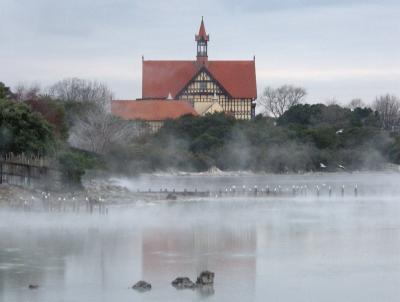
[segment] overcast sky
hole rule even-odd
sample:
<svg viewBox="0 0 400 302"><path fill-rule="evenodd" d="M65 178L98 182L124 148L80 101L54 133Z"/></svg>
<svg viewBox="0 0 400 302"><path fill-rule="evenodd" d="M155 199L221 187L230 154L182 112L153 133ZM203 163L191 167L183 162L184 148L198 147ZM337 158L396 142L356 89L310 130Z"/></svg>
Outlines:
<svg viewBox="0 0 400 302"><path fill-rule="evenodd" d="M133 99L141 96L141 55L148 59L195 59L195 40L202 14L211 40L209 44L209 59L252 59L255 54L259 95L266 86L276 86L288 83L305 87L309 93L308 101L313 102L334 99L344 102L360 97L369 103L377 95L388 93L400 95L400 0L358 0L245 0L159 1L153 0L140 1L132 0L0 0L0 80L13 87L20 83L38 83L45 87L65 77L76 77L99 80L107 83L119 99Z"/></svg>

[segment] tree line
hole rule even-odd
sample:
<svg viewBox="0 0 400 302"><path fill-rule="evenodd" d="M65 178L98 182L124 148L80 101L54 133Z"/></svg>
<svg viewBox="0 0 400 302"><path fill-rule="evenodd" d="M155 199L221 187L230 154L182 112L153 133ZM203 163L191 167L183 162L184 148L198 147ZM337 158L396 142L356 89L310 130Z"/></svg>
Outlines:
<svg viewBox="0 0 400 302"><path fill-rule="evenodd" d="M293 106L302 103L305 99L307 93L304 88L291 85L284 85L277 88L267 87L258 99L258 104L262 109L262 114L264 115L271 116L277 119ZM371 106L367 106L361 99L353 99L347 105L343 106L350 109L363 108L370 108L379 114L379 124L382 129L392 131L398 131L400 128L400 100L397 96L389 94L379 96L375 99ZM328 105L334 105L339 103L334 100L327 101Z"/></svg>
<svg viewBox="0 0 400 302"><path fill-rule="evenodd" d="M19 85L13 91L0 81L0 155L10 153L18 154L23 153L38 156L48 156L56 159L66 179L64 180L78 183L87 168L104 167L102 156L107 152L107 148L117 141L128 141L134 129L133 123L125 121L111 115L110 104L112 97L112 91L105 85L95 81L90 81L74 78L59 81L45 90L36 85L30 86Z"/></svg>
<svg viewBox="0 0 400 302"><path fill-rule="evenodd" d="M214 167L224 170L248 170L278 173L316 171L350 171L366 169L385 169L390 164L400 164L400 139L399 133L400 101L396 96L388 95L378 96L370 108L357 98L348 104L343 106L331 101L327 104L308 104L303 102L307 94L303 88L287 85L277 88L267 88L257 104L265 110L253 120L236 120L228 114L221 113L199 117L186 116L166 122L159 132L152 136L140 137L132 142L114 146L108 158L117 171L144 171L171 170L204 171Z"/></svg>
<svg viewBox="0 0 400 302"><path fill-rule="evenodd" d="M378 97L370 107L357 98L344 106L331 101L327 104L308 104L304 102L307 94L303 88L286 85L276 88L268 87L257 101L263 112L252 120L237 120L228 114L220 113L200 117L184 116L176 120L168 120L157 134L139 137L136 122L123 120L111 115L110 102L113 96L112 91L102 83L73 78L60 81L46 89L35 86L19 86L12 90L0 81L0 153L24 153L50 156L56 158L67 179L78 182L86 169L93 168L105 169L117 173L134 173L171 170L204 171L214 167L224 170L247 170L280 173L314 171L351 171L359 169L384 169L389 163L400 164L400 140L399 135L400 113L400 101L396 96L386 95Z"/></svg>

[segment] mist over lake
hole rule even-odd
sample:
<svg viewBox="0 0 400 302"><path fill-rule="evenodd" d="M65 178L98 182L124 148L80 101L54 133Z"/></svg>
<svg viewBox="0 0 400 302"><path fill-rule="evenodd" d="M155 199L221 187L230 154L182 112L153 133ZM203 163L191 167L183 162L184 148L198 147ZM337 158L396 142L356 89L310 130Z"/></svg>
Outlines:
<svg viewBox="0 0 400 302"><path fill-rule="evenodd" d="M399 295L400 265L400 230L399 175L395 173L370 173L348 174L207 176L195 175L190 176L150 175L132 179L113 179L133 191L164 188L210 190L232 186L281 186L283 191L295 185L309 185L308 196L249 196L213 198L183 197L175 201L135 202L128 204L110 206L108 216L84 213L28 211L2 209L0 215L0 301L236 301L396 301ZM187 276L193 279L203 270L215 271L215 283L212 290L175 290L170 282L178 276ZM141 278L152 283L152 291L144 293L133 291L130 287ZM28 290L28 283L41 285L37 290ZM343 198L339 192L343 184L347 190ZM319 198L314 194L317 185L321 188ZM333 187L332 197L328 196L327 186ZM358 185L358 196L354 197L354 185Z"/></svg>

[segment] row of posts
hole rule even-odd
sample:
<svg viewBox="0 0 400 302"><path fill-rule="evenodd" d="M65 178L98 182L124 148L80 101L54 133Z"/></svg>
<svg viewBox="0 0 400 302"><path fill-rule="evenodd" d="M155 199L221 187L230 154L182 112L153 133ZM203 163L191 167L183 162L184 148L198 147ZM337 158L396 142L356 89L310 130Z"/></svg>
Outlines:
<svg viewBox="0 0 400 302"><path fill-rule="evenodd" d="M44 211L51 212L70 212L76 213L85 212L91 214L97 213L100 215L108 215L108 208L106 205L105 200L100 197L99 198L85 197L84 199L80 199L75 197L70 198L62 197L55 197L51 196L51 193L42 192L41 198L36 198L32 196L30 199L26 199L20 198L20 200L16 202L14 201L10 201L10 206L27 211L32 211L36 209L40 200Z"/></svg>
<svg viewBox="0 0 400 302"><path fill-rule="evenodd" d="M268 186L260 189L257 185L252 188L246 188L246 186L243 186L237 190L236 186L232 186L223 190L221 189L217 192L216 196L220 197L227 196L252 196L256 197L267 196L307 196L313 193L318 197L322 194L322 188L326 187L325 185L321 187L318 185L315 186L314 190L305 185L303 186L293 186L288 189L283 188L279 184L278 186L271 188ZM353 196L356 197L358 196L358 187L359 186L355 185L352 190ZM327 193L329 197L332 197L333 190L331 186L327 186ZM340 196L344 197L346 192L344 184L340 189Z"/></svg>
<svg viewBox="0 0 400 302"><path fill-rule="evenodd" d="M197 189L191 190L184 189L183 191L177 191L174 189L170 190L166 189L154 190L149 189L141 193L150 193L171 194L187 196L213 196L218 197L251 196L255 197L270 196L312 196L314 192L317 197L321 196L326 191L328 196L332 198L333 190L332 186L321 185L323 186L316 185L313 189L305 185L288 187L290 188L285 188L280 185L273 187L267 185L264 189L257 186L251 187L246 187L244 184L241 188L234 185L213 192L208 190L206 191L198 191ZM340 188L340 196L344 197L349 191L349 189L346 190L344 184ZM356 184L351 190L353 196L358 197L358 186Z"/></svg>

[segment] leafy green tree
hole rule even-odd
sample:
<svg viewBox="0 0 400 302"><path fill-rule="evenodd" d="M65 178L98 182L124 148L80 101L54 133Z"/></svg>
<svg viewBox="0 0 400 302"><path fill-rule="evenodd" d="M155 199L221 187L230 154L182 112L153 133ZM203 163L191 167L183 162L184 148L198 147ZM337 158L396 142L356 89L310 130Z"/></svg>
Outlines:
<svg viewBox="0 0 400 302"><path fill-rule="evenodd" d="M29 107L25 104L7 100L0 100L0 153L7 153L12 152L17 154L21 153L36 154L42 155L54 152L55 148L55 140L52 126L40 115L31 111Z"/></svg>
<svg viewBox="0 0 400 302"><path fill-rule="evenodd" d="M68 138L68 128L66 119L66 115L64 105L61 101L54 100L49 97L42 96L37 99L27 100L25 103L29 105L32 111L40 113L53 127L56 137L64 141Z"/></svg>
<svg viewBox="0 0 400 302"><path fill-rule="evenodd" d="M9 87L5 86L6 85L2 82L0 82L0 99L11 99L13 97L13 93L11 91Z"/></svg>
<svg viewBox="0 0 400 302"><path fill-rule="evenodd" d="M400 138L398 137L396 138L395 138L393 142L388 146L387 150L387 154L390 161L394 163L399 165L400 163Z"/></svg>
<svg viewBox="0 0 400 302"><path fill-rule="evenodd" d="M96 167L102 167L103 164L101 159L95 154L88 152L80 150L74 149L63 149L57 156L59 167L63 177L64 183L69 186L76 187L81 187L81 179L84 174L86 170L95 168Z"/></svg>
<svg viewBox="0 0 400 302"><path fill-rule="evenodd" d="M322 104L312 104L314 105L306 104L298 104L293 106L285 112L283 114L279 119L278 117L277 124L280 126L287 126L291 124L296 124L301 125L308 126L319 121L321 116L322 110L326 106Z"/></svg>

